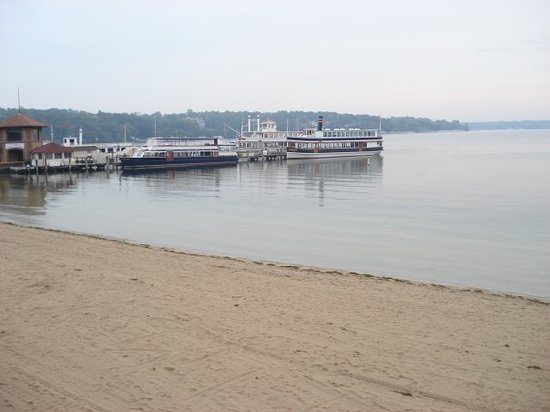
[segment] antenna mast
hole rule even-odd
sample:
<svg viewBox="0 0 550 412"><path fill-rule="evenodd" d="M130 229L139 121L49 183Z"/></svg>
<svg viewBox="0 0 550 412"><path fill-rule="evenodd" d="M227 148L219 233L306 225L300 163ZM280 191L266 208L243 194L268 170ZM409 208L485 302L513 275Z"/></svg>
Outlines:
<svg viewBox="0 0 550 412"><path fill-rule="evenodd" d="M20 96L20 94L19 85L17 89L18 97L18 113L21 113Z"/></svg>

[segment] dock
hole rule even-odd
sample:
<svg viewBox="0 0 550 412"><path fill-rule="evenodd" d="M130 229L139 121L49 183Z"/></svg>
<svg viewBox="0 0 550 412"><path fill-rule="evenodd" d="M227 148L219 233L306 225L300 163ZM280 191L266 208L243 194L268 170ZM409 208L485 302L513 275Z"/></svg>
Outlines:
<svg viewBox="0 0 550 412"><path fill-rule="evenodd" d="M37 160L32 166L30 163L25 166L10 167L9 170L11 174L41 174L73 172L78 173L82 172L109 171L114 171L118 169L120 165L116 158L111 158L107 157L104 162L98 162L91 159L74 159L74 162L64 163L66 162L47 163L40 165Z"/></svg>

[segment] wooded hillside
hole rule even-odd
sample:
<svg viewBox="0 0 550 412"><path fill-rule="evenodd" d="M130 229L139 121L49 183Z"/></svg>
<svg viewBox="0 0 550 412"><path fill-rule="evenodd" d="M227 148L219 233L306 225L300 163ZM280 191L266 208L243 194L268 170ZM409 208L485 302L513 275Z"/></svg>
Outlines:
<svg viewBox="0 0 550 412"><path fill-rule="evenodd" d="M365 115L341 114L333 112L323 112L281 111L272 113L219 111L196 112L189 110L185 113L171 114L110 113L100 111L96 113L66 109L52 109L42 110L21 108L22 113L53 127L54 141L61 142L63 137L78 135L79 128L83 129L85 142L102 142L123 141L126 130L127 140L143 140L154 135L156 129L156 136L222 136L233 139L236 134L234 130L240 131L242 123L246 124L249 114L254 120L259 115L262 121L268 118L277 122L278 130L301 130L306 127L314 127L317 116L323 115L325 128L379 128L379 116ZM382 130L386 132L419 132L449 130L468 130L468 126L457 121L433 120L425 118L403 117L381 118ZM0 121L17 113L17 109L0 109ZM51 130L45 130L45 136L49 136Z"/></svg>

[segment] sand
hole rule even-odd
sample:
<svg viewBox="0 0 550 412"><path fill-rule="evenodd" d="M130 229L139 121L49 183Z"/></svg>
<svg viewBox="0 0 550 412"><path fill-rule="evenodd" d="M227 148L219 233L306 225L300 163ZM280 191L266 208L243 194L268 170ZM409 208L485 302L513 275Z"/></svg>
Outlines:
<svg viewBox="0 0 550 412"><path fill-rule="evenodd" d="M548 302L481 291L413 283L349 273L184 253L114 240L0 223L0 410L75 411L184 410L395 411L406 410L419 411L506 410L527 411L550 410L550 306Z"/></svg>

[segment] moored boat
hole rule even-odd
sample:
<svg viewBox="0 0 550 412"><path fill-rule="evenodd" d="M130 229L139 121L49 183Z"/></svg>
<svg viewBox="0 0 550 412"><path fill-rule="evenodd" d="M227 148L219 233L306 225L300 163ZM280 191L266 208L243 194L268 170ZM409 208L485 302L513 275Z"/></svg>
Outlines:
<svg viewBox="0 0 550 412"><path fill-rule="evenodd" d="M197 167L205 167L233 165L237 164L238 158L236 152L221 150L217 138L204 139L190 138L159 138L148 138L146 145L137 149L131 157L120 157L121 165L124 171L147 170L158 170Z"/></svg>
<svg viewBox="0 0 550 412"><path fill-rule="evenodd" d="M237 132L239 137L237 141L237 153L241 161L242 160L277 159L281 159L286 157L287 138L290 136L297 136L301 134L301 131L285 131L277 130L277 123L269 118L261 122L259 116L254 122L249 115L247 128L242 123L240 133Z"/></svg>
<svg viewBox="0 0 550 412"><path fill-rule="evenodd" d="M323 117L319 116L317 123L317 130L311 129L306 129L303 133L298 136L291 136L287 137L288 142L287 147L287 159L299 159L322 158L365 156L379 154L383 149L383 138L379 129L323 129Z"/></svg>

